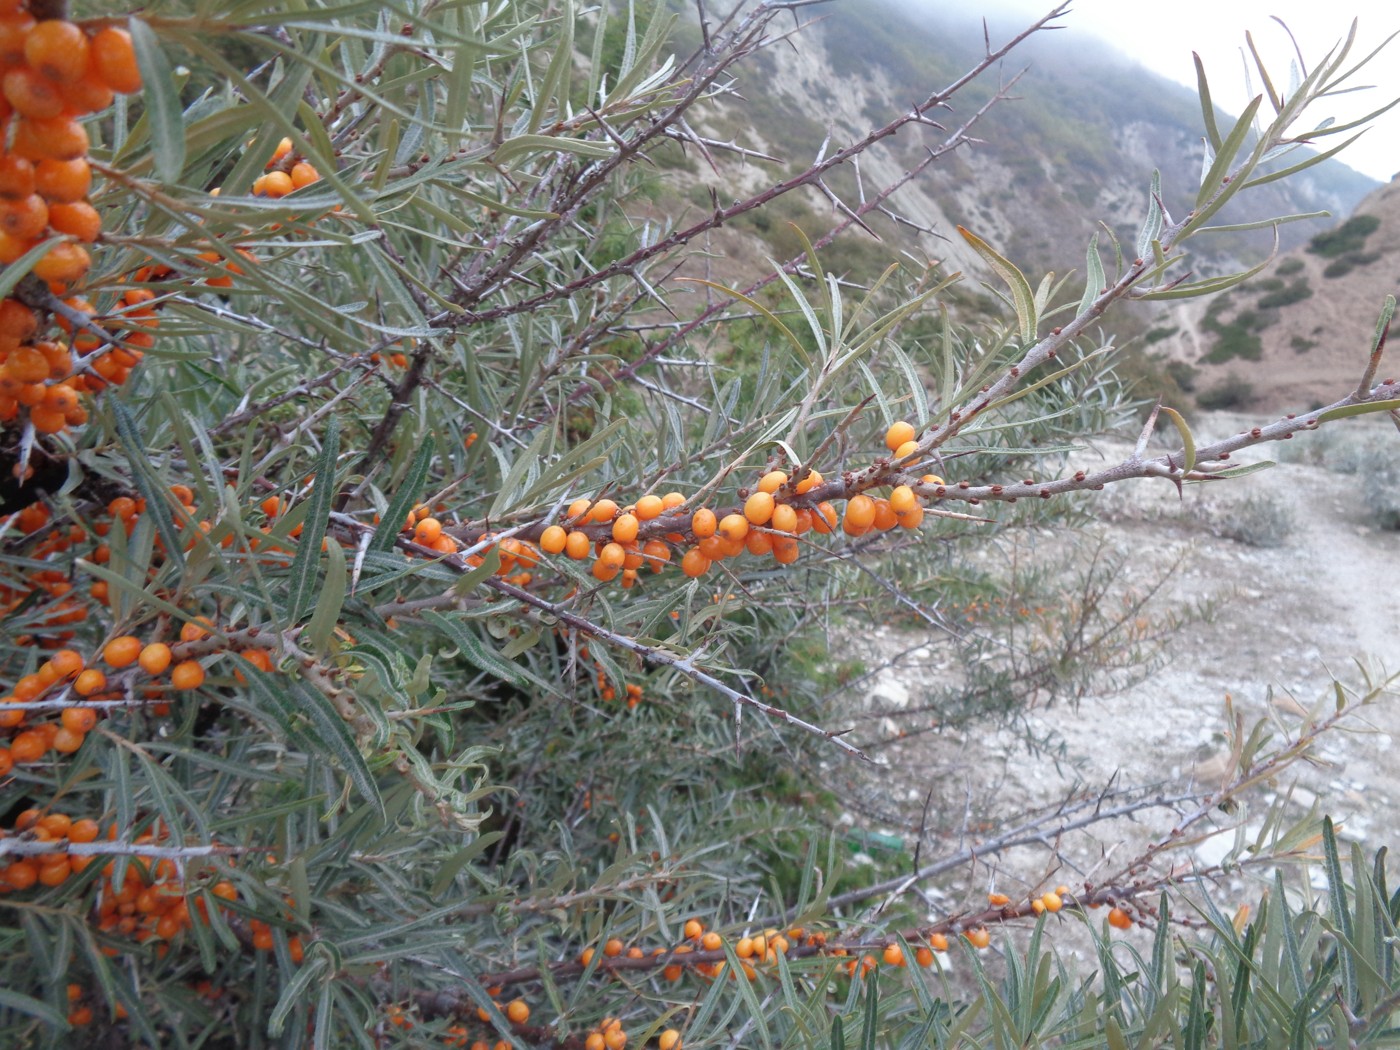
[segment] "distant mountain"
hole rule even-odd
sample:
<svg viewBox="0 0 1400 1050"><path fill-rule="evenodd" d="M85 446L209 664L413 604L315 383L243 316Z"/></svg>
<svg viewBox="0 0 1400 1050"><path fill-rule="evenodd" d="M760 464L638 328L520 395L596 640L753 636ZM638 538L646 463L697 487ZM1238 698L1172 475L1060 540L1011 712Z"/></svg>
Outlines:
<svg viewBox="0 0 1400 1050"><path fill-rule="evenodd" d="M1002 77L1031 66L1014 90L1018 100L1000 103L976 127L978 142L958 150L892 199L893 209L942 236L919 235L891 222L872 222L886 243L853 232L830 256L838 262L887 260L903 249L979 274L984 268L955 234L955 223L969 227L1028 271L1082 268L1084 248L1100 220L1131 242L1145 213L1152 169L1161 169L1166 203L1173 215L1188 211L1200 176L1203 153L1200 107L1193 92L1126 60L1095 40L1066 31L1039 34L1009 58ZM708 120L708 130L782 158L779 164L753 162L746 173L722 165L722 176L695 164L697 207L712 189L723 201L806 167L828 137L834 150L960 76L984 50L980 22L941 10L915 16L875 0L845 0L822 10L820 21L738 67L738 87L745 101L726 102ZM1298 176L1244 193L1229 222L1323 209L1344 217L1377 183L1332 160ZM944 136L927 127L906 130L861 158L859 179L866 192L896 178ZM1193 271L1199 275L1224 272L1267 250L1268 234L1222 234L1193 242ZM780 202L775 218L789 218L810 232L825 229L832 207L816 190L803 190L801 201ZM997 88L996 72L958 94L939 120L951 129L974 113ZM1284 246L1298 246L1334 220L1314 220L1281 227ZM785 225L763 217L750 228L780 254ZM855 171L834 177L832 186L852 200L858 191Z"/></svg>

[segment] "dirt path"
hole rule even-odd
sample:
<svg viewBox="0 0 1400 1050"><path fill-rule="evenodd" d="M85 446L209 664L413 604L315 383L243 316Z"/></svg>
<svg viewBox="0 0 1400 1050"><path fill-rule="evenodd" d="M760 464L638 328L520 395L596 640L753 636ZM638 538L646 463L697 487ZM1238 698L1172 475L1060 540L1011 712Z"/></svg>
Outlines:
<svg viewBox="0 0 1400 1050"><path fill-rule="evenodd" d="M1271 470L1232 482L1188 488L1184 502L1166 483L1130 483L1105 496L1103 533L1111 547L1133 555L1122 584L1132 587L1180 554L1186 562L1157 602L1160 609L1205 601L1216 604L1212 622L1190 624L1172 641L1168 664L1131 688L1088 696L1075 708L1064 705L1030 713L1027 729L1049 745L1030 753L1020 733L972 731L925 737L882 754L874 793L916 826L921 819L944 828L944 838L925 844L936 851L961 837L983 837L998 825L978 815L1004 816L1057 801L1077 787L1159 783L1166 790L1219 783L1227 755L1223 701L1228 692L1247 724L1271 714L1280 733L1298 725L1302 710L1332 697L1331 675L1358 689L1363 679L1358 660L1378 679L1382 667L1400 672L1400 535L1370 526L1357 475L1303 462L1284 462ZM1292 789L1296 816L1315 800L1368 848L1400 844L1400 768L1392 754L1400 729L1400 700L1372 706L1352 724L1356 732L1330 734L1317 751L1322 764L1297 766L1253 801L1255 820L1277 793ZM1171 824L1120 820L1060 845L1071 870L1089 874ZM914 653L882 673L870 690L876 703L916 704L922 691L950 671ZM1036 880L1047 861L1046 849L1009 856L948 888L953 895L1009 879ZM865 659L871 664L918 644L909 633L873 631ZM1278 547L1255 546L1227 534L1260 535L1292 518ZM1238 425L1230 417L1214 417L1199 425L1202 439ZM1217 860L1227 844L1220 837L1196 847L1197 860ZM931 821L919 811L931 787L943 804ZM1104 445L1104 458L1120 456L1128 446Z"/></svg>

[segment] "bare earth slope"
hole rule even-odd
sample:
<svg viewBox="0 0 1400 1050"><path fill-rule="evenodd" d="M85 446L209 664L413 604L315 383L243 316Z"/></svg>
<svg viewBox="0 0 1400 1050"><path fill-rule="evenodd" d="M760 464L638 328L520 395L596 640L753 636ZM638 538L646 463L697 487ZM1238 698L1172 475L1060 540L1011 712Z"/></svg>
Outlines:
<svg viewBox="0 0 1400 1050"><path fill-rule="evenodd" d="M1190 625L1174 640L1168 665L1131 688L1032 713L1030 728L1064 747L1031 755L1015 732L961 732L918 738L884 754L874 784L891 811L941 829L925 850L988 836L1009 815L1057 801L1077 786L1162 783L1164 790L1219 784L1226 754L1222 703L1228 692L1248 725L1272 710L1281 727L1297 726L1302 709L1331 697L1330 672L1346 683L1360 683L1359 659L1379 678L1380 667L1400 672L1400 534L1374 528L1359 493L1359 476L1296 460L1238 481L1188 488L1182 502L1169 484L1131 484L1104 496L1109 518L1101 527L1112 545L1136 554L1130 574L1142 583L1183 552L1188 559L1163 596L1164 603L1216 602L1213 622ZM1281 782L1260 791L1255 808L1296 783L1294 801L1305 807L1315 799L1369 848L1400 844L1400 768L1392 755L1400 726L1400 704L1372 706L1352 724L1358 732L1332 734L1320 747L1321 765L1296 765ZM1133 850L1171 825L1122 820L1060 846L1067 866L1045 877L1074 883ZM992 883L1014 896L1019 877L1044 875L1050 854L1040 848L995 860L951 891L976 895ZM1280 546L1265 548L1218 535L1292 511L1292 525ZM919 693L918 672L907 663L889 668L871 690L877 703ZM904 651L918 639L893 630L874 637L866 659ZM1224 435L1245 420L1219 415L1198 423L1198 433ZM1394 431L1356 429L1340 440L1397 444ZM1228 845L1223 836L1196 847L1197 860L1213 861ZM936 801L933 819L919 816L930 787ZM1117 460L1129 447L1104 445L1101 454ZM1315 448L1273 449L1310 459Z"/></svg>

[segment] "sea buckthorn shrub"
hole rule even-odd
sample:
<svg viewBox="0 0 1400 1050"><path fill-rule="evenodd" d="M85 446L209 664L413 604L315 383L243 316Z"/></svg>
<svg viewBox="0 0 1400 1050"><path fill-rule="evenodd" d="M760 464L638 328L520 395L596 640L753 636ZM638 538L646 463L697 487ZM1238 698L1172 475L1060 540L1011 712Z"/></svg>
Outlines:
<svg viewBox="0 0 1400 1050"><path fill-rule="evenodd" d="M37 0L0 0L0 254L6 295L0 305L0 941L0 1043L17 1046L681 1047L1006 1042L1002 1009L965 1010L977 998L1043 1002L1015 1042L1178 1031L1273 1032L1279 1002L1296 1004L1316 1042L1330 1024L1382 1024L1395 938L1369 939L1342 978L1319 925L1385 911L1384 866L1355 856L1346 878L1331 825L1272 828L1258 855L1303 858L1320 842L1334 895L1323 910L1277 891L1273 924L1200 908L1215 939L1186 942L1171 846L1300 755L1347 712L1317 718L1275 750L1242 736L1239 765L1214 796L1184 796L1153 849L1107 877L1022 872L1027 888L959 899L933 914L913 898L905 862L851 863L850 852L889 846L867 761L876 750L939 725L1013 720L1026 706L1073 698L1092 674L1140 672L1172 619L1116 588L1113 559L1094 556L1068 593L1061 572L992 572L988 546L1052 533L1066 551L1102 486L1148 476L1179 484L1229 473L1232 452L1390 405L1398 392L1381 370L1319 410L1203 446L1165 405L1160 444L1100 475L1065 467L1066 446L1135 417L1099 336L1121 300L1206 294L1230 283L1183 273L1182 246L1248 185L1265 153L1289 145L1305 103L1346 78L1346 51L1320 65L1255 142L1206 118L1216 153L1190 216L1168 218L1152 193L1138 240L1088 249L1085 278L1038 286L972 230L962 233L1010 304L993 326L950 315L957 275L908 265L841 280L822 261L883 216L897 186L859 196L840 164L943 106L941 91L791 179L742 200L687 211L685 189L656 182L682 151L735 171L747 154L704 134L706 107L732 104L731 69L786 33L782 3L744 8L694 48L671 7L307 3L165 4L133 14ZM708 232L804 185L857 200L755 285L731 289L704 267ZM957 676L900 712L864 705L870 669L842 662L838 640L887 622L924 632ZM1002 827L997 813L976 813L978 842L954 848L945 796L921 781L920 878L935 878L1053 834L1060 814ZM1077 980L1047 986L1051 940L1079 920L1100 949L1104 994L1087 1005ZM1214 995L1242 964L1284 941L1295 988L1255 999ZM1066 803L1076 827L1158 804L1131 792ZM1136 936L1154 937L1150 996L1140 1000L1114 951ZM951 970L982 973L993 950L1010 960L1004 984L937 990ZM971 126L929 146L930 163L967 141ZM1012 39L968 72L984 75L1016 45Z"/></svg>

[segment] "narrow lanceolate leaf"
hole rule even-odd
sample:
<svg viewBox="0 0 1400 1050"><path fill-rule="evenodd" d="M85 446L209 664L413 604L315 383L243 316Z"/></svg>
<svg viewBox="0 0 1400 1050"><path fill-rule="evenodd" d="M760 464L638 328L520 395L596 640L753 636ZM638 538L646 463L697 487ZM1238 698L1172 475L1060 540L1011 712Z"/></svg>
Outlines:
<svg viewBox="0 0 1400 1050"><path fill-rule="evenodd" d="M387 551L391 549L398 534L407 518L408 511L418 502L434 453L431 441L426 441L420 448L403 481L392 499L369 545L369 551Z"/></svg>
<svg viewBox="0 0 1400 1050"><path fill-rule="evenodd" d="M1238 465L1218 471L1212 471L1209 475L1207 480L1230 479L1242 477L1268 469L1278 465L1273 461L1264 460L1255 463ZM1199 478L1193 480L1203 480Z"/></svg>
<svg viewBox="0 0 1400 1050"><path fill-rule="evenodd" d="M0 987L0 1006L8 1010L13 1010L39 1019L55 1030L66 1026L64 1016L42 1001L17 991Z"/></svg>
<svg viewBox="0 0 1400 1050"><path fill-rule="evenodd" d="M1255 96L1238 120L1229 135L1217 150L1215 158L1203 180L1197 196L1196 205L1199 210L1221 188L1235 158L1250 132L1253 120L1263 100L1263 96Z"/></svg>
<svg viewBox="0 0 1400 1050"><path fill-rule="evenodd" d="M1033 292L1028 282L1019 269L980 238L962 226L957 226L958 231L963 237L1009 286L1013 305L1018 317L1020 339L1026 344L1034 343L1038 319L1035 310Z"/></svg>
<svg viewBox="0 0 1400 1050"><path fill-rule="evenodd" d="M1390 399L1386 400L1348 406L1329 410L1319 413L1317 417L1319 422L1326 422L1332 420L1378 412L1389 411L1400 409L1400 399Z"/></svg>
<svg viewBox="0 0 1400 1050"><path fill-rule="evenodd" d="M1136 257L1145 259L1152 250L1153 244L1158 241L1165 221L1161 201L1161 171L1154 169L1150 187L1147 215L1136 241Z"/></svg>
<svg viewBox="0 0 1400 1050"><path fill-rule="evenodd" d="M1160 411L1168 416L1177 428L1183 442L1184 456L1184 461L1181 467L1183 473L1188 473L1194 469L1196 460L1196 449L1193 436L1182 415L1174 409L1162 405Z"/></svg>
<svg viewBox="0 0 1400 1050"><path fill-rule="evenodd" d="M1239 273L1182 284L1177 284L1158 291L1148 291L1137 294L1135 298L1148 301L1192 298L1220 292L1240 284L1259 273L1273 261L1274 254L1272 252L1259 263L1248 270ZM1277 244L1277 231L1275 231L1275 247Z"/></svg>
<svg viewBox="0 0 1400 1050"><path fill-rule="evenodd" d="M1086 289L1074 316L1079 317L1087 313L1105 286L1106 276L1098 249L1098 235L1097 230L1092 237L1086 253Z"/></svg>
<svg viewBox="0 0 1400 1050"><path fill-rule="evenodd" d="M1327 879L1330 904L1329 917L1340 933L1344 943L1338 946L1337 954L1342 970L1342 981L1346 1002L1354 1008L1356 1004L1356 981L1355 962L1351 953L1350 942L1354 941L1354 930L1345 887L1333 822L1330 817L1325 817L1323 824L1324 863Z"/></svg>
<svg viewBox="0 0 1400 1050"><path fill-rule="evenodd" d="M332 416L327 425L321 454L317 460L313 485L298 547L291 567L287 607L288 622L295 625L310 607L315 594L321 557L321 546L325 533L336 483L336 464L339 448L339 422Z"/></svg>
<svg viewBox="0 0 1400 1050"><path fill-rule="evenodd" d="M307 643L314 651L322 652L328 649L331 637L338 624L348 585L345 555L338 541L327 544L325 578L316 606L305 632ZM316 548L319 554L319 542Z"/></svg>
<svg viewBox="0 0 1400 1050"><path fill-rule="evenodd" d="M298 746L312 754L325 755L333 760L344 770L359 793L383 813L383 804L377 784L344 719L328 697L319 690L275 672L265 672L246 662L240 669L264 713L278 722Z"/></svg>
<svg viewBox="0 0 1400 1050"><path fill-rule="evenodd" d="M1198 93L1202 110L1204 126L1207 134L1212 152L1219 153L1222 141L1215 118L1213 102L1203 65L1199 55L1193 51L1193 59L1195 66L1198 84Z"/></svg>
<svg viewBox="0 0 1400 1050"><path fill-rule="evenodd" d="M178 182L183 171L186 154L186 143L181 105L170 67L155 34L145 22L133 16L129 22L129 29L142 79L144 100L157 176L163 182Z"/></svg>
<svg viewBox="0 0 1400 1050"><path fill-rule="evenodd" d="M498 165L504 166L519 157L533 153L566 152L589 158L600 159L612 156L616 150L613 146L599 142L535 134L522 134L507 140L493 155L492 160Z"/></svg>
<svg viewBox="0 0 1400 1050"><path fill-rule="evenodd" d="M505 659L475 632L458 618L445 616L434 611L426 611L423 619L436 628L455 645L467 661L486 673L523 689L539 689L550 695L558 695L558 690L524 666Z"/></svg>
<svg viewBox="0 0 1400 1050"><path fill-rule="evenodd" d="M147 512L153 518L165 548L165 558L181 571L184 567L183 544L166 502L168 494L163 485L159 483L152 465L145 452L145 440L134 417L121 399L110 399L118 436L131 465L134 480L138 489L147 502Z"/></svg>

